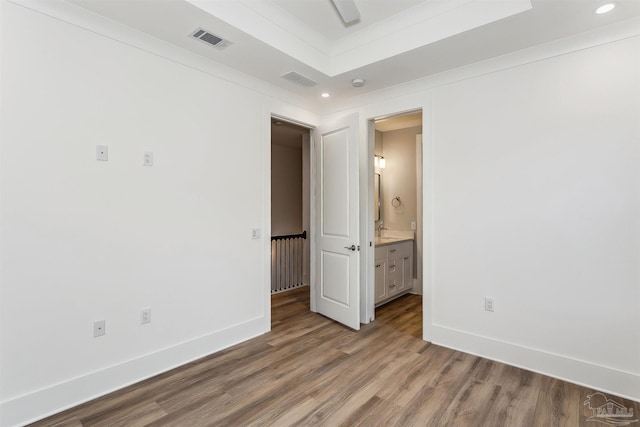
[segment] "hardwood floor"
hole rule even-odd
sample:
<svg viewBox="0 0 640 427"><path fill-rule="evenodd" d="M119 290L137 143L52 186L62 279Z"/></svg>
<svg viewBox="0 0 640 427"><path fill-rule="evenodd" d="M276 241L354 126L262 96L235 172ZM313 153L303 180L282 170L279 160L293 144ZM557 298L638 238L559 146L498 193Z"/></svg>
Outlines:
<svg viewBox="0 0 640 427"><path fill-rule="evenodd" d="M309 311L308 287L272 297L272 331L264 335L33 424L37 426L279 426L302 425L343 426L573 426L603 427L608 425L587 420L592 411L582 404L594 390L421 341L421 296L407 295L378 309L376 321L355 332ZM609 396L626 407L632 407L637 419L640 412L640 403Z"/></svg>

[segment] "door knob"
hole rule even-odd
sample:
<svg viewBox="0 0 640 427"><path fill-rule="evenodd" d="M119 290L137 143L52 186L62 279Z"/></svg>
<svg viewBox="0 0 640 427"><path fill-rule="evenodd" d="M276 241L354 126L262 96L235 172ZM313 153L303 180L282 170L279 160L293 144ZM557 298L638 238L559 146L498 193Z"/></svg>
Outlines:
<svg viewBox="0 0 640 427"><path fill-rule="evenodd" d="M352 251L356 251L356 245L352 245L351 246L347 246L344 248Z"/></svg>

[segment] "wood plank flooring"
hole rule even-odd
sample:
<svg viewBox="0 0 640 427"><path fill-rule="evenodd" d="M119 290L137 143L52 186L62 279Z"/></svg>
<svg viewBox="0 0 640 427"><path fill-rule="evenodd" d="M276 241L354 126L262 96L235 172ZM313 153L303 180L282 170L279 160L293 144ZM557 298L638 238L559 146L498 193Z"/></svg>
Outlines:
<svg viewBox="0 0 640 427"><path fill-rule="evenodd" d="M355 332L309 311L308 287L276 295L272 299L272 331L264 335L33 424L37 426L75 427L80 426L319 426L538 426L542 427L565 426L606 427L603 423L586 420L593 413L582 403L593 390L471 355L427 343L421 340L422 329L421 296L407 295L378 309L376 321ZM610 396L618 402L640 414L640 403Z"/></svg>

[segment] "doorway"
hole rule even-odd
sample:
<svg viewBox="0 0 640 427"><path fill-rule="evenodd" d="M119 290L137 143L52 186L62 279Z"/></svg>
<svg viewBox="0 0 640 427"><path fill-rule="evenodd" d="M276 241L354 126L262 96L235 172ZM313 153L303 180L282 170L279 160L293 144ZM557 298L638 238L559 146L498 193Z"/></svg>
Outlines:
<svg viewBox="0 0 640 427"><path fill-rule="evenodd" d="M412 300L411 307L416 307L416 300L422 301L422 248L423 238L422 215L423 206L422 173L422 111L418 110L370 119L370 155L374 164L373 175L373 200L371 220L373 223L374 235L373 261L369 277L373 278L368 285L371 297L368 299L371 307L370 319L374 319L380 309L392 303L396 306L404 301Z"/></svg>
<svg viewBox="0 0 640 427"><path fill-rule="evenodd" d="M317 312L357 330L361 323L368 323L375 318L375 307L373 291L374 279L374 232L373 207L368 206L373 200L373 175L376 121L382 136L381 158L385 156L387 181L391 180L390 160L399 165L388 137L386 153L384 149L384 134L422 126L421 109L410 113L395 114L368 120L369 148L361 151L362 157L357 154L358 114L351 114L319 128L313 128L276 116L271 117L272 148L277 145L277 134L280 129L292 130L298 135L294 147L299 147L301 136L307 140L301 146L309 154L304 156L309 166L304 179L304 226L309 232L306 246L309 256L304 267L305 285L311 285L306 291L312 291L310 301L311 311ZM422 206L421 171L422 163L421 144L414 139L413 163L416 170L412 190L415 208L408 226L394 228L385 204L389 203L386 194L392 194L383 176L380 182L383 223L385 215L391 227L383 226L387 238L393 232L407 232L412 234L410 252L412 260L400 267L403 288L418 295L422 293L420 277L422 261L421 245L422 227ZM395 204L390 206L406 214L411 195L399 193L390 199ZM338 237L347 237L349 241L341 242L335 248L322 246L322 241L316 240L318 235L338 241ZM369 194L367 204L363 204L358 213L358 180L361 191ZM354 280L351 269L360 263L360 280ZM348 224L360 227L360 233L344 233ZM355 206L355 219L345 220L347 212L354 212L352 207L347 207L346 202ZM272 182L270 188L274 192L280 189L276 177L270 177ZM276 196L270 194L273 215L275 220ZM382 303L398 299L403 293L395 293ZM281 168L272 162L271 172L278 172ZM366 248L365 256L359 257L360 246ZM308 197L314 184L314 200ZM370 162L366 169L362 168L370 155ZM274 237L279 232L273 223ZM319 302L331 305L319 307ZM419 133L414 133L414 138L419 138ZM405 122L399 127L398 121ZM397 128L388 129L392 124ZM312 134L315 143L311 144ZM383 122L387 128L381 128ZM320 233L318 224L322 224Z"/></svg>
<svg viewBox="0 0 640 427"><path fill-rule="evenodd" d="M303 157L309 166L305 174L304 197L309 202L302 205L309 214L303 216L305 224L309 224L308 237L308 269L304 267L310 290L310 310L343 324L354 330L360 329L360 282L358 278L360 271L360 249L361 245L359 227L364 223L359 217L361 211L359 193L360 180L359 163L358 114L350 114L335 120L328 120L318 127L309 126L277 116L272 115L269 123L271 132L277 132L278 127L290 128L292 124L302 128L303 137L309 142L302 144L302 151L308 149L309 155ZM269 162L269 181L277 181L270 172L277 172L278 168L270 157ZM269 188L273 191L280 190L274 182ZM269 271L274 272L273 259ZM270 194L270 203L272 209L274 202ZM269 253L273 255L270 247Z"/></svg>
<svg viewBox="0 0 640 427"><path fill-rule="evenodd" d="M298 124L279 117L271 117L271 291L272 295L301 288L299 292L309 292L310 278L310 239L311 235L310 222L310 128ZM278 309L272 306L272 312ZM275 317L272 313L272 324Z"/></svg>

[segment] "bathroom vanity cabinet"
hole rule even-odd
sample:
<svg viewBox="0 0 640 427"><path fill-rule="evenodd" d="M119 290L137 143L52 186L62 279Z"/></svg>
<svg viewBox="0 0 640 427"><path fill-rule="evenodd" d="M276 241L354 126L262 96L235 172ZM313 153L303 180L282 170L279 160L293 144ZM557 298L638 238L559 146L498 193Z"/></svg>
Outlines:
<svg viewBox="0 0 640 427"><path fill-rule="evenodd" d="M411 289L413 282L413 240L405 240L401 241L384 241L376 244L375 251L375 304L379 305L405 293Z"/></svg>

